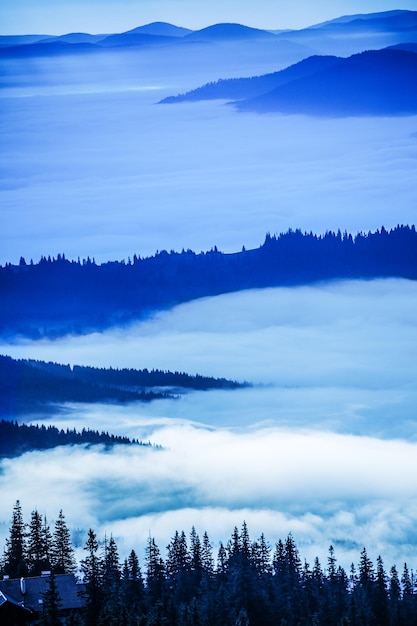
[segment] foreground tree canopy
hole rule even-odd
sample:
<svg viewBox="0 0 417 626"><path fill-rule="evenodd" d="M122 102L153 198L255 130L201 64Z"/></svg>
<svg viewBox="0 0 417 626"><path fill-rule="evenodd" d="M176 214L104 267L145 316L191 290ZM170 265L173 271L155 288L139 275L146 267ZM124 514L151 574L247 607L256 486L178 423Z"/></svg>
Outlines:
<svg viewBox="0 0 417 626"><path fill-rule="evenodd" d="M417 278L417 234L414 226L399 226L389 231L383 228L372 233L355 235L329 232L321 236L296 230L277 236L268 235L259 248L226 255L215 248L208 252L197 254L190 250L179 253L162 251L151 257L142 259L136 255L127 262L109 262L97 265L93 259L70 261L60 254L56 259L42 257L39 263L28 262L22 257L18 266L8 264L0 269L0 297L3 305L0 311L0 334L6 336L20 334L33 337L58 336L67 333L84 333L141 318L154 311L202 297L212 296L246 289L307 284L316 281L340 279L367 279L388 277Z"/></svg>
<svg viewBox="0 0 417 626"><path fill-rule="evenodd" d="M317 557L312 565L302 560L292 534L271 547L263 534L255 542L251 539L245 522L240 531L236 526L225 546L220 542L216 555L206 532L201 539L193 527L188 537L184 531L175 531L163 558L154 537L148 536L143 574L134 548L121 563L116 542L112 536L100 542L92 528L88 532L84 549L85 555L78 567L84 583L84 609L72 615L72 623L81 626L146 626L151 625L194 626L340 626L354 624L358 626L413 626L417 624L417 594L413 575L406 563L399 572L394 564L387 574L381 556L374 565L365 548L360 552L358 566L352 565L348 573L337 563L334 548L330 545L326 565L322 565ZM2 561L2 573L11 576L35 575L42 569L49 568L55 573L73 573L76 569L68 528L61 510L52 534L46 521L34 510L29 524L24 523L20 503L16 502L13 512L11 526Z"/></svg>

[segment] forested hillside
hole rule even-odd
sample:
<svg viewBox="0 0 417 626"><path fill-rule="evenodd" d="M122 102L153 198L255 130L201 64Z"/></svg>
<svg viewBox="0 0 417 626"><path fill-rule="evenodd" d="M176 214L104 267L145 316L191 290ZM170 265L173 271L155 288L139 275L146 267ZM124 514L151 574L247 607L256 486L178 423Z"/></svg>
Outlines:
<svg viewBox="0 0 417 626"><path fill-rule="evenodd" d="M348 626L415 626L417 622L417 595L412 571L406 563L398 570L394 564L387 572L381 556L373 563L364 547L358 556L358 564L351 566L348 572L338 564L334 547L330 546L325 565L317 557L311 565L301 556L291 533L272 547L263 533L256 541L251 539L245 522L240 531L235 527L229 540L214 549L206 531L201 539L193 527L188 537L184 531L175 531L164 556L152 535L148 539L142 573L138 556L134 548L121 563L115 538L111 536L101 542L92 528L86 536L84 557L79 565L85 586L83 610L74 612L71 617L78 626L149 626L153 625L186 626ZM46 520L35 510L28 525L24 523L21 507L18 501L15 506L1 566L2 573L14 577L37 574L43 569L50 569L56 573L70 573L76 571L74 553L64 515L61 510L52 535Z"/></svg>
<svg viewBox="0 0 417 626"><path fill-rule="evenodd" d="M135 439L130 439L126 437L109 434L108 432L101 432L84 428L80 433L74 429L59 429L54 426L19 424L16 421L0 420L0 457L11 457L18 456L26 452L36 450L45 450L65 445L103 445L107 447L117 445L143 445L148 446L152 444L140 442Z"/></svg>
<svg viewBox="0 0 417 626"><path fill-rule="evenodd" d="M259 248L226 255L215 248L198 254L190 250L179 253L163 251L152 257L144 258L134 255L132 260L107 262L99 265L92 259L70 261L60 254L56 259L43 257L38 263L28 262L22 257L19 266L8 264L0 269L0 334L4 336L22 335L31 337L58 336L68 333L85 333L142 318L157 310L167 308L193 299L247 289L289 285L298 285L333 279L366 279L388 277L417 278L417 234L414 226L399 226L388 231L384 228L366 234L360 233L356 235L329 232L320 236L295 230L276 236L267 235L263 244Z"/></svg>
<svg viewBox="0 0 417 626"><path fill-rule="evenodd" d="M112 369L63 365L55 363L31 360L15 360L8 356L0 355L0 414L12 418L21 413L47 410L50 404L56 405L70 402L83 403L105 402L116 403L125 403L137 401L146 402L157 399L171 398L178 395L181 390L235 389L247 385L221 378L214 378L198 375L193 376L182 372L173 372L156 370Z"/></svg>

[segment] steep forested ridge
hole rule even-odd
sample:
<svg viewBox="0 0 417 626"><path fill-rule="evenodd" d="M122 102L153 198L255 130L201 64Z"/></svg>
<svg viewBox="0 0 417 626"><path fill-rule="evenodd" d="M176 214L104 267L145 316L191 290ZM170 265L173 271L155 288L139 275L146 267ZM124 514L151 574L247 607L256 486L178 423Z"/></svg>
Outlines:
<svg viewBox="0 0 417 626"><path fill-rule="evenodd" d="M4 336L22 335L34 337L57 336L67 333L83 333L142 318L150 313L201 297L212 296L245 289L307 284L316 281L339 279L367 279L389 277L417 278L417 234L414 226L398 226L388 231L384 228L371 233L355 235L329 232L321 236L296 230L277 236L268 235L261 247L232 254L224 254L215 248L208 252L196 253L190 250L179 253L163 251L147 258L133 257L133 261L109 262L99 265L89 258L82 261L68 261L63 254L54 259L44 257L37 263L28 263L22 258L19 266L8 264L0 269L0 334Z"/></svg>
<svg viewBox="0 0 417 626"><path fill-rule="evenodd" d="M292 534L271 546L264 535L252 541L245 521L240 532L236 526L225 546L220 542L216 556L207 532L200 538L193 526L188 538L184 531L175 531L167 547L165 559L151 534L147 541L143 575L138 555L133 548L121 564L115 537L111 536L103 542L99 541L93 529L88 530L84 549L85 555L80 564L84 585L84 609L75 611L71 617L78 626L149 626L153 625L186 626L345 626L417 626L417 597L413 571L405 563L399 572L394 564L387 574L382 557L378 557L375 566L364 547L360 552L357 568L353 563L348 574L338 563L334 547L330 546L325 567L316 556L312 565L302 559ZM75 570L74 555L62 510L52 537L46 521L36 511L32 512L29 533L25 533L25 526L19 501L15 507L1 567L2 572L12 577L35 575L41 567L57 572L71 573ZM57 544L64 558L56 561Z"/></svg>
<svg viewBox="0 0 417 626"><path fill-rule="evenodd" d="M55 363L31 360L16 360L0 354L0 414L11 417L26 412L35 412L46 409L50 403L57 404L68 402L86 403L103 402L123 403L137 401L150 401L156 399L171 398L182 389L206 390L211 389L232 389L241 387L247 383L240 383L222 378L212 378L199 375L192 376L182 372L165 372L158 370L112 369L63 365Z"/></svg>

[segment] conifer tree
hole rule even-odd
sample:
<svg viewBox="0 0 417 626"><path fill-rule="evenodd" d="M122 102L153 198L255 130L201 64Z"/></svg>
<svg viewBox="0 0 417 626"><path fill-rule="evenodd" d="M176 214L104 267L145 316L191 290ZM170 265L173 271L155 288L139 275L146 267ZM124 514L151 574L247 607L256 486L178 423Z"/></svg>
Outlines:
<svg viewBox="0 0 417 626"><path fill-rule="evenodd" d="M51 552L51 563L55 574L62 574L75 573L76 567L70 532L67 526L64 514L61 509L59 512L58 518L55 523L55 527L52 539Z"/></svg>
<svg viewBox="0 0 417 626"><path fill-rule="evenodd" d="M107 543L105 539L104 556L102 562L103 568L101 580L103 603L101 610L99 623L103 626L119 626L119 617L123 611L123 607L121 603L122 595L119 593L121 576L119 559L117 545L112 535Z"/></svg>
<svg viewBox="0 0 417 626"><path fill-rule="evenodd" d="M88 533L87 541L84 549L88 552L85 559L81 561L81 569L83 576L85 588L85 626L98 626L102 603L101 578L101 560L98 554L98 542L94 532L91 528Z"/></svg>
<svg viewBox="0 0 417 626"><path fill-rule="evenodd" d="M26 559L29 576L36 576L40 575L42 571L50 570L51 566L49 558L51 536L46 520L42 520L42 516L36 510L31 513L31 520L29 524L29 529L27 537Z"/></svg>
<svg viewBox="0 0 417 626"><path fill-rule="evenodd" d="M5 574L9 575L10 578L15 578L23 576L27 574L27 568L25 560L26 552L25 537L26 539L25 527L20 501L17 500L13 509L11 525L9 530L10 532L9 538L6 539L6 545L3 559L4 564L3 569Z"/></svg>
<svg viewBox="0 0 417 626"><path fill-rule="evenodd" d="M377 561L377 568L375 584L374 599L374 607L373 609L377 622L381 626L389 626L390 621L389 616L387 585L386 574L381 556L378 556Z"/></svg>
<svg viewBox="0 0 417 626"><path fill-rule="evenodd" d="M131 624L136 626L139 623L144 612L144 586L138 558L136 552L132 549L127 559L125 559L122 574L122 579L121 590L123 602L125 609L125 621L128 626Z"/></svg>

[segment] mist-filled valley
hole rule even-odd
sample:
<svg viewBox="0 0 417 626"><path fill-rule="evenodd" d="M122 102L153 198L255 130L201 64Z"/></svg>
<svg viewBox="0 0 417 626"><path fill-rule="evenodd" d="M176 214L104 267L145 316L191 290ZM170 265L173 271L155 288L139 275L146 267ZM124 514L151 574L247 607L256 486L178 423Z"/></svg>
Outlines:
<svg viewBox="0 0 417 626"><path fill-rule="evenodd" d="M245 520L254 538L263 532L274 542L291 532L310 561L318 554L324 559L330 543L347 569L365 544L374 560L380 553L388 563L414 563L416 541L417 492L414 479L417 468L417 282L396 276L365 281L358 278L241 291L196 299L103 330L35 340L21 335L0 337L0 354L22 359L105 368L156 369L251 383L243 388L186 391L151 401L55 404L46 412L34 410L18 416L19 421L81 430L87 428L150 442L156 446L63 446L0 460L0 541L3 546L13 504L18 498L27 513L37 507L49 515L63 508L80 556L88 528L116 537L122 556L135 546L141 559L149 532L165 547L176 529L207 531L215 547ZM162 100L222 79L260 76L283 69L313 55L335 54L341 57L388 46L416 42L415 26L408 29L347 27L343 20L330 26L257 39L192 36L185 42L107 46L100 49L50 48L30 48L1 44L0 104L1 108L1 264L37 263L40 258L65 254L66 259L93 259L96 264L170 251L218 249L228 254L258 248L269 234L298 229L320 235L330 231L365 232L416 224L417 115L413 114L333 116L237 110L227 99L157 104ZM24 305L30 317L31 298Z"/></svg>

